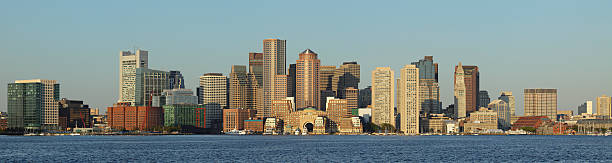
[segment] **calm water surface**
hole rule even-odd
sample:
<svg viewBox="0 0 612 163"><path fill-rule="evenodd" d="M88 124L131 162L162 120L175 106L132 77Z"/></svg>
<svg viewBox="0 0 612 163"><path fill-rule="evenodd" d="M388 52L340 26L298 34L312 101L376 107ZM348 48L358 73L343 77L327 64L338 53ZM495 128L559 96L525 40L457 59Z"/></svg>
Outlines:
<svg viewBox="0 0 612 163"><path fill-rule="evenodd" d="M0 162L188 162L502 162L552 162L556 161L575 162L612 162L612 137L582 136L418 136L414 137L396 136L237 136L215 135L192 135L188 136L62 136L42 137L0 136Z"/></svg>

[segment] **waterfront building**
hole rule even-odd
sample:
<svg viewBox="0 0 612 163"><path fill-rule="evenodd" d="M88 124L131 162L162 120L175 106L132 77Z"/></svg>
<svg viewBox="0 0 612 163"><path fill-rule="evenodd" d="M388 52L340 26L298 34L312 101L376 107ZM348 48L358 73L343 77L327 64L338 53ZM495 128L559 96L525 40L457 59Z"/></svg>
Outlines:
<svg viewBox="0 0 612 163"><path fill-rule="evenodd" d="M498 129L498 120L497 113L494 111L487 108L480 108L479 111L473 112L470 115L469 120L465 123L464 124L464 132L470 133L474 133L485 132Z"/></svg>
<svg viewBox="0 0 612 163"><path fill-rule="evenodd" d="M293 134L297 132L301 133L316 134L323 134L327 133L328 129L328 119L326 118L327 114L325 111L316 110L315 108L306 108L299 111L293 112L284 119L284 129L285 133ZM272 122L268 122L269 117L266 121L266 130L273 127L267 127L272 126Z"/></svg>
<svg viewBox="0 0 612 163"><path fill-rule="evenodd" d="M227 78L220 73L207 73L200 77L200 84L203 88L202 92L203 104L206 109L206 128L211 128L222 129L222 115L223 111L222 109L227 107L227 85L228 81Z"/></svg>
<svg viewBox="0 0 612 163"><path fill-rule="evenodd" d="M557 107L557 89L542 89L539 88L535 89L524 89L524 104L525 116L548 116L552 121L556 121Z"/></svg>
<svg viewBox="0 0 612 163"><path fill-rule="evenodd" d="M611 102L612 98L611 97L606 95L601 95L603 96L597 97L596 102L597 100L597 114L600 115L608 116L608 117L612 116L612 104L611 106L612 100Z"/></svg>
<svg viewBox="0 0 612 163"><path fill-rule="evenodd" d="M358 102L358 106L359 108L363 108L367 107L372 104L371 101L372 103L371 92L372 94L371 89L373 87L369 86L368 87L360 90L359 93Z"/></svg>
<svg viewBox="0 0 612 163"><path fill-rule="evenodd" d="M416 135L414 134L419 134L419 127L421 103L419 99L420 88L419 81L419 69L414 65L405 65L401 70L399 85L398 94L399 103L398 108L398 112L400 119L400 125L399 130L405 134Z"/></svg>
<svg viewBox="0 0 612 163"><path fill-rule="evenodd" d="M299 54L299 59L295 62L297 62L296 87L296 107L299 108L311 107L320 108L320 102L319 104L320 96L319 86L320 87L318 80L319 74L320 61L317 57L318 54L309 49L305 49L302 53Z"/></svg>
<svg viewBox="0 0 612 163"><path fill-rule="evenodd" d="M503 101L507 103L509 107L511 116L511 124L515 122L518 118L518 116L516 116L515 109L516 111L515 103L516 105L515 98L512 94L512 92L508 91L502 91L500 96L498 99Z"/></svg>
<svg viewBox="0 0 612 163"><path fill-rule="evenodd" d="M223 109L223 132L229 132L233 130L243 130L245 129L244 124L245 120L251 119L255 117L255 110L239 108L235 108L237 109Z"/></svg>
<svg viewBox="0 0 612 163"><path fill-rule="evenodd" d="M91 128L92 124L90 114L90 109L88 105L84 105L83 101L73 100L69 100L64 98L59 101L59 115L58 122L60 129L75 128Z"/></svg>
<svg viewBox="0 0 612 163"><path fill-rule="evenodd" d="M144 106L133 106L128 102L123 103L118 103L113 105L113 107L107 107L108 124L112 129L117 130L150 130L163 125L163 112L162 108L158 107Z"/></svg>
<svg viewBox="0 0 612 163"><path fill-rule="evenodd" d="M452 121L452 119L448 117L445 117L444 114L430 114L430 116L428 117L421 118L420 123L419 121L420 131L422 133L447 133L447 121Z"/></svg>
<svg viewBox="0 0 612 163"><path fill-rule="evenodd" d="M163 90L170 89L171 85L169 81L170 73L165 71L155 70L144 68L136 68L135 91L135 103L131 103L136 106L152 106L152 100L153 96L160 96Z"/></svg>
<svg viewBox="0 0 612 163"><path fill-rule="evenodd" d="M164 126L171 127L187 127L206 128L206 109L203 105L193 104L173 104L169 105L164 105L163 108Z"/></svg>
<svg viewBox="0 0 612 163"><path fill-rule="evenodd" d="M377 67L372 73L372 111L372 123L377 124L375 125L389 124L395 127L395 96L395 87L394 74L393 70L389 67Z"/></svg>
<svg viewBox="0 0 612 163"><path fill-rule="evenodd" d="M231 69L231 72L229 78L229 107L232 108L249 108L248 103L249 93L248 95L249 82L247 73L246 66L240 65L233 65Z"/></svg>
<svg viewBox="0 0 612 163"><path fill-rule="evenodd" d="M339 123L338 121L338 132L341 134L359 134L363 133L363 130L362 123L359 117L350 117L346 118L341 118Z"/></svg>
<svg viewBox="0 0 612 163"><path fill-rule="evenodd" d="M271 113L273 99L274 100L278 100L286 98L287 90L286 92L287 87L286 62L286 40L274 39L265 39L263 42L263 55L264 59L263 66L263 103L264 103L262 111L258 111L259 117L270 117ZM281 82L283 83L276 83Z"/></svg>
<svg viewBox="0 0 612 163"><path fill-rule="evenodd" d="M260 119L250 119L248 120L244 120L244 130L251 132L256 134L263 133L264 129L264 121Z"/></svg>
<svg viewBox="0 0 612 163"><path fill-rule="evenodd" d="M119 102L130 102L132 105L136 103L136 69L141 68L148 68L148 51L138 49L133 53L130 51L121 51L119 55Z"/></svg>
<svg viewBox="0 0 612 163"><path fill-rule="evenodd" d="M39 129L54 129L58 126L59 116L59 107L60 85L54 80L35 79L31 80L18 80L13 83L8 84L7 94L8 112L9 116L8 127L11 128Z"/></svg>
<svg viewBox="0 0 612 163"><path fill-rule="evenodd" d="M338 130L338 125L340 122L342 118L350 118L352 115L352 110L348 108L348 103L346 99L339 99L331 97L328 97L326 105L327 110L326 111L326 115L328 119L329 117L329 129L333 132L337 132Z"/></svg>
<svg viewBox="0 0 612 163"><path fill-rule="evenodd" d="M479 91L478 97L479 105L478 107L488 107L488 105L491 101L490 97L489 96L488 91L484 90L480 90L482 91Z"/></svg>
<svg viewBox="0 0 612 163"><path fill-rule="evenodd" d="M477 110L479 105L478 102L478 95L480 87L479 88L480 82L479 70L478 66L474 66L464 65L459 64L459 65L455 67L455 80L457 85L457 76L460 75L462 76L465 89L465 106L466 114L468 114L472 112ZM459 73L459 67L461 67L461 69L462 73ZM459 106L460 108L463 106Z"/></svg>
<svg viewBox="0 0 612 163"><path fill-rule="evenodd" d="M0 112L0 130L4 130L8 129L8 116L3 114L5 114L5 112Z"/></svg>
<svg viewBox="0 0 612 163"><path fill-rule="evenodd" d="M297 85L297 64L289 64L288 74L287 83L287 97L296 97Z"/></svg>
<svg viewBox="0 0 612 163"><path fill-rule="evenodd" d="M343 62L343 64L338 67L335 72L332 81L332 90L333 90L337 93L336 97L344 99L343 90L349 87L358 88L359 88L358 85L360 81L360 65L355 62Z"/></svg>
<svg viewBox="0 0 612 163"><path fill-rule="evenodd" d="M296 111L295 102L295 101L293 97L287 97L286 99L280 100L275 100L274 99L272 109L273 113L274 114L270 116L273 117L280 119L283 119L288 115L293 112Z"/></svg>
<svg viewBox="0 0 612 163"><path fill-rule="evenodd" d="M592 101L586 101L586 102L579 106L578 109L578 115L580 115L584 113L589 114L594 114L593 105L592 107L593 103Z"/></svg>
<svg viewBox="0 0 612 163"><path fill-rule="evenodd" d="M506 130L510 129L511 125L511 116L509 106L505 101L501 100L495 100L491 102L486 106L497 113L497 116L499 125L499 129Z"/></svg>
<svg viewBox="0 0 612 163"><path fill-rule="evenodd" d="M426 56L417 62L413 62L412 65L416 65L417 68L419 68L419 100L421 104L421 111L428 114L432 114L441 113L442 109L440 103L439 94L440 94L439 90L438 75L438 64L433 62L433 56Z"/></svg>
<svg viewBox="0 0 612 163"><path fill-rule="evenodd" d="M152 106L155 107L161 107L165 105L182 104L198 104L198 97L193 95L193 91L189 89L182 89L178 88L176 89L169 89L163 90L163 92L158 96L153 96Z"/></svg>
<svg viewBox="0 0 612 163"><path fill-rule="evenodd" d="M551 122L551 119L547 116L522 116L524 117L519 117L519 118L516 122L512 124L512 126L511 130L515 130L513 131L519 130L530 129L534 129L534 130L546 123Z"/></svg>
<svg viewBox="0 0 612 163"><path fill-rule="evenodd" d="M344 99L348 100L347 101L347 107L350 109L357 109L358 107L358 103L359 89L353 88L354 87L349 87L342 90L344 91L343 96L344 94Z"/></svg>
<svg viewBox="0 0 612 163"><path fill-rule="evenodd" d="M264 134L269 134L273 135L282 134L283 132L283 121L279 119L275 118L266 118L264 124Z"/></svg>
<svg viewBox="0 0 612 163"><path fill-rule="evenodd" d="M184 89L185 87L184 81L184 77L182 75L180 71L170 71L169 79L170 87L169 89Z"/></svg>
<svg viewBox="0 0 612 163"><path fill-rule="evenodd" d="M463 67L460 61L459 64L455 69L455 73L454 78L455 82L454 87L454 115L456 119L463 118L467 117L467 95L466 97L467 92L465 80L465 73L463 69L464 65Z"/></svg>

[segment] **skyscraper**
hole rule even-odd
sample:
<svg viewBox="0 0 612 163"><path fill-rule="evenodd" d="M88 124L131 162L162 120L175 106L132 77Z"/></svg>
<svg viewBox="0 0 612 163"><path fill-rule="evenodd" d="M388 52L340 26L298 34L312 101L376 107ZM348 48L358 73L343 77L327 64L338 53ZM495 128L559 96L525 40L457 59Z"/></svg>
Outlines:
<svg viewBox="0 0 612 163"><path fill-rule="evenodd" d="M556 121L557 109L557 89L544 89L538 88L536 89L524 89L524 104L525 116L548 116L550 120Z"/></svg>
<svg viewBox="0 0 612 163"><path fill-rule="evenodd" d="M317 58L317 54L309 49L307 49L299 54L299 59L295 62L297 62L296 89L297 87L296 96L296 108L302 108L311 107L320 108L320 102L319 104L320 96L319 85L318 81L319 75L320 60Z"/></svg>
<svg viewBox="0 0 612 163"><path fill-rule="evenodd" d="M502 100L508 104L510 113L512 119L517 119L514 117L517 117L515 111L515 97L513 96L511 91L502 91L500 97L497 99Z"/></svg>
<svg viewBox="0 0 612 163"><path fill-rule="evenodd" d="M8 127L11 128L40 129L53 129L57 127L59 118L59 102L58 104L60 93L59 84L54 80L35 79L31 80L18 80L13 83L8 84L7 97L9 119L8 117Z"/></svg>
<svg viewBox="0 0 612 163"><path fill-rule="evenodd" d="M249 97L248 92L249 83L247 73L246 66L242 65L233 65L229 77L230 82L228 83L230 84L229 89L229 96L230 98L229 103L229 107L232 108L248 108L247 102Z"/></svg>
<svg viewBox="0 0 612 163"><path fill-rule="evenodd" d="M482 91L479 91L478 98L479 107L488 107L488 105L491 101L489 100L491 100L489 96L488 91L484 90L480 90Z"/></svg>
<svg viewBox="0 0 612 163"><path fill-rule="evenodd" d="M393 70L389 67L377 67L372 73L372 122L377 125L388 124L395 126L395 113L394 109L395 105L395 87L394 74Z"/></svg>
<svg viewBox="0 0 612 163"><path fill-rule="evenodd" d="M360 90L359 93L358 107L360 108L364 108L369 106L367 105L371 105L371 100L372 100L371 96L372 92L371 93L372 88L371 86L367 86L369 87Z"/></svg>
<svg viewBox="0 0 612 163"><path fill-rule="evenodd" d="M152 106L152 97L161 95L162 91L171 88L169 80L170 73L165 71L154 70L145 68L136 68L135 91L135 103L132 104L135 106Z"/></svg>
<svg viewBox="0 0 612 163"><path fill-rule="evenodd" d="M501 100L497 99L499 100L495 100L490 103L489 103L487 107L490 108L497 113L498 122L500 130L501 129L506 130L510 129L511 125L511 116L509 106L505 101Z"/></svg>
<svg viewBox="0 0 612 163"><path fill-rule="evenodd" d="M578 109L578 115L580 115L584 113L590 114L594 114L593 109L593 105L592 107L593 102L591 101L586 101L586 102L579 106Z"/></svg>
<svg viewBox="0 0 612 163"><path fill-rule="evenodd" d="M129 51L121 51L119 61L119 93L119 102L129 102L134 105L136 101L135 89L136 91L136 68L148 68L148 52L143 50L136 50L135 54Z"/></svg>
<svg viewBox="0 0 612 163"><path fill-rule="evenodd" d="M465 78L465 74L461 62L459 62L459 65L455 67L455 73L454 77L455 81L454 88L454 117L459 118L465 118L467 115L467 109L466 111L467 105L466 89Z"/></svg>
<svg viewBox="0 0 612 163"><path fill-rule="evenodd" d="M164 105L185 104L197 105L198 103L198 96L194 96L192 90L188 89L166 89L158 96L154 96L153 99L152 106L155 107L163 107Z"/></svg>
<svg viewBox="0 0 612 163"><path fill-rule="evenodd" d="M320 110L326 110L326 105L327 97L335 97L336 93L333 89L333 78L336 71L336 66L320 66L319 73L319 82L320 88L319 86L320 94Z"/></svg>
<svg viewBox="0 0 612 163"><path fill-rule="evenodd" d="M202 86L202 99L203 103L206 109L206 128L215 128L220 129L222 124L221 125L222 117L222 109L227 106L227 78L220 73L207 73L200 77L200 86Z"/></svg>
<svg viewBox="0 0 612 163"><path fill-rule="evenodd" d="M420 86L419 81L419 68L416 67L416 65L405 65L401 70L400 78L398 94L399 102L398 110L400 119L400 131L406 134L414 135L419 133L419 125L421 104L419 99L419 90Z"/></svg>
<svg viewBox="0 0 612 163"><path fill-rule="evenodd" d="M479 70L477 66L462 66L463 74L463 78L465 86L466 108L466 113L469 114L469 113L477 110L479 105L478 103L479 84ZM458 70L458 66L456 66L455 69L456 75Z"/></svg>
<svg viewBox="0 0 612 163"><path fill-rule="evenodd" d="M420 99L419 100L421 104L421 111L430 114L437 114L442 112L441 105L440 107L439 87L437 75L438 75L437 67L437 63L433 63L433 56L425 56L425 58L420 60L417 62L413 62L412 65L415 65L419 70L419 77L420 91L419 95Z"/></svg>
<svg viewBox="0 0 612 163"><path fill-rule="evenodd" d="M297 81L297 65L295 64L290 64L289 67L288 72L287 91L287 97L296 97Z"/></svg>
<svg viewBox="0 0 612 163"><path fill-rule="evenodd" d="M611 99L612 99L611 97L606 95L601 95L603 96L597 97L597 113L598 115L611 116L612 110L611 110L612 108L611 103L612 103Z"/></svg>
<svg viewBox="0 0 612 163"><path fill-rule="evenodd" d="M260 86L261 85L263 84L263 74L264 68L263 70L264 60L264 54L262 53L256 53L253 52L249 53L249 72L253 74L257 80Z"/></svg>
<svg viewBox="0 0 612 163"><path fill-rule="evenodd" d="M349 87L358 88L359 88L358 85L360 81L360 65L355 62L343 62L343 64L337 68L333 78L332 81L332 90L334 90L337 94L336 96L340 98L344 99L344 96L342 94L344 89Z"/></svg>
<svg viewBox="0 0 612 163"><path fill-rule="evenodd" d="M349 110L353 109L357 109L358 107L358 103L359 89L353 88L354 87L349 87L344 89L344 94L343 92L344 97L347 101L347 106Z"/></svg>
<svg viewBox="0 0 612 163"><path fill-rule="evenodd" d="M170 88L168 89L183 89L185 88L184 79L180 71L170 71L169 80L170 84Z"/></svg>
<svg viewBox="0 0 612 163"><path fill-rule="evenodd" d="M263 42L263 55L264 60L263 67L263 100L264 106L262 111L257 113L264 117L269 117L271 112L272 104L273 100L285 99L276 97L286 96L286 87L287 77L285 74L286 68L286 41L278 39L265 39ZM278 75L284 75L284 83L285 88L279 88L276 86L283 86L274 82L283 77ZM280 92L283 95L279 95ZM282 89L283 91L278 91Z"/></svg>

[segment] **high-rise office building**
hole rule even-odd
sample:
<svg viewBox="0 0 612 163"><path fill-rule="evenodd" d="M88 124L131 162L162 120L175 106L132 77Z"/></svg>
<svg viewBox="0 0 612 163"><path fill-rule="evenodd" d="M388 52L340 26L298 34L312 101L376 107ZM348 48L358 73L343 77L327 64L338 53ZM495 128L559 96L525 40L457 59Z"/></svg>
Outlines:
<svg viewBox="0 0 612 163"><path fill-rule="evenodd" d="M539 88L535 89L524 89L524 104L525 116L548 116L550 120L556 121L557 109L557 89L542 89Z"/></svg>
<svg viewBox="0 0 612 163"><path fill-rule="evenodd" d="M500 129L506 130L510 129L511 125L511 116L509 106L505 101L501 100L497 99L499 100L495 100L489 103L487 107L496 112L497 113L498 123L500 125L498 125Z"/></svg>
<svg viewBox="0 0 612 163"><path fill-rule="evenodd" d="M247 76L248 81L247 94L247 107L248 109L252 109L258 111L262 110L263 106L263 89L262 89L260 84L257 80L256 75L252 73L248 73Z"/></svg>
<svg viewBox="0 0 612 163"><path fill-rule="evenodd" d="M320 96L319 86L320 87L318 80L319 78L319 74L320 61L317 57L317 54L309 49L307 49L299 54L299 59L295 62L297 63L296 88L296 104L297 108L314 107L318 109L320 108L320 102L319 104Z"/></svg>
<svg viewBox="0 0 612 163"><path fill-rule="evenodd" d="M233 65L229 77L229 107L232 108L248 108L248 104L247 106L249 96L248 93L249 82L247 73L246 66L240 65Z"/></svg>
<svg viewBox="0 0 612 163"><path fill-rule="evenodd" d="M467 92L465 81L465 73L462 65L460 61L459 64L455 69L455 73L454 77L455 81L454 86L454 117L457 118L463 118L467 117L467 103L466 90Z"/></svg>
<svg viewBox="0 0 612 163"><path fill-rule="evenodd" d="M184 77L182 75L180 71L171 71L168 73L170 73L169 77L170 87L169 89L184 89L185 87L184 81Z"/></svg>
<svg viewBox="0 0 612 163"><path fill-rule="evenodd" d="M502 91L500 97L497 99L502 100L508 104L510 113L512 119L518 119L514 117L518 117L515 112L516 109L515 108L516 101L515 103L515 97L513 96L511 91Z"/></svg>
<svg viewBox="0 0 612 163"><path fill-rule="evenodd" d="M291 97L288 97L282 100L274 100L273 103L273 107L272 111L273 115L270 117L273 117L279 119L284 119L291 113L296 111L295 104L295 98Z"/></svg>
<svg viewBox="0 0 612 163"><path fill-rule="evenodd" d="M297 64L290 64L289 67L288 72L287 91L287 97L296 97L297 85Z"/></svg>
<svg viewBox="0 0 612 163"><path fill-rule="evenodd" d="M443 112L440 105L439 88L438 78L437 63L433 63L433 56L425 56L425 58L418 61L411 64L419 68L419 77L420 91L419 95L420 99L419 100L421 104L421 111L425 113L432 114L437 114Z"/></svg>
<svg viewBox="0 0 612 163"><path fill-rule="evenodd" d="M326 105L327 97L335 97L336 93L333 89L333 78L336 71L336 66L320 66L319 73L319 79L318 79L320 87L319 86L320 94L320 110L325 110Z"/></svg>
<svg viewBox="0 0 612 163"><path fill-rule="evenodd" d="M593 102L591 101L586 101L586 102L579 106L578 109L578 115L582 115L583 113L590 114L594 114L593 109Z"/></svg>
<svg viewBox="0 0 612 163"><path fill-rule="evenodd" d="M393 126L396 124L395 117L395 85L394 74L393 70L389 67L377 67L372 73L372 101L372 123L379 125L385 124L389 124Z"/></svg>
<svg viewBox="0 0 612 163"><path fill-rule="evenodd" d="M153 96L152 106L155 107L163 107L164 105L185 104L198 104L198 96L194 96L193 94L194 94L192 90L188 89L166 89L168 90L163 90L163 92L158 96Z"/></svg>
<svg viewBox="0 0 612 163"><path fill-rule="evenodd" d="M343 118L347 118L351 117L351 110L348 108L346 99L340 99L332 97L328 97L326 101L326 105L327 111L326 109L327 117L332 121L328 121L328 125L329 124L332 131L333 132L337 132L339 128L339 126L338 126Z"/></svg>
<svg viewBox="0 0 612 163"><path fill-rule="evenodd" d="M332 81L332 90L333 90L337 93L336 97L343 98L345 97L342 94L344 89L349 87L358 88L359 88L358 85L360 81L360 65L355 62L343 62L343 64L337 68L333 78Z"/></svg>
<svg viewBox="0 0 612 163"><path fill-rule="evenodd" d="M256 53L253 52L249 53L249 73L255 74L254 75L260 85L264 84L263 83L263 74L264 68L263 70L264 60L264 54L262 53Z"/></svg>
<svg viewBox="0 0 612 163"><path fill-rule="evenodd" d="M466 103L465 101L466 114L470 114L469 113L477 110L479 105L478 102L478 94L480 90L479 85L479 68L476 66L462 66L464 84L465 86L465 93ZM456 75L458 70L458 66L456 66L455 69Z"/></svg>
<svg viewBox="0 0 612 163"><path fill-rule="evenodd" d="M235 108L237 109L224 109L223 112L223 131L225 132L229 132L239 130L244 130L244 121L250 119L254 118L255 114L255 111L251 109Z"/></svg>
<svg viewBox="0 0 612 163"><path fill-rule="evenodd" d="M154 70L145 68L136 68L135 91L135 106L152 106L152 96L160 96L163 90L170 89L170 85L169 79L170 73L165 71Z"/></svg>
<svg viewBox="0 0 612 163"><path fill-rule="evenodd" d="M349 87L342 90L344 91L343 96L344 94L344 99L348 100L347 101L347 107L350 109L357 109L358 107L358 103L359 89L353 88L354 87Z"/></svg>
<svg viewBox="0 0 612 163"><path fill-rule="evenodd" d="M287 76L285 72L286 70L286 40L274 39L265 39L263 42L263 56L264 60L263 65L263 103L264 103L263 107L262 112L258 111L259 115L264 117L268 117L271 115L272 101L277 100L284 99L286 96L286 89ZM276 83L277 81L285 83L283 88L276 87L278 86L282 86L282 83ZM279 80L284 76L284 81ZM284 98L277 98L282 97Z"/></svg>
<svg viewBox="0 0 612 163"><path fill-rule="evenodd" d="M490 97L489 96L488 91L484 90L480 90L482 91L479 91L478 96L478 101L479 107L488 107L488 105L491 101Z"/></svg>
<svg viewBox="0 0 612 163"><path fill-rule="evenodd" d="M222 109L227 107L227 78L220 73L207 73L200 77L200 86L202 86L202 98L203 104L206 109L206 128L214 128L221 129L222 115Z"/></svg>
<svg viewBox="0 0 612 163"><path fill-rule="evenodd" d="M8 84L7 94L8 112L9 116L8 121L8 128L42 129L54 129L58 126L59 112L59 102L60 91L59 84L54 80L34 79L32 80L18 80L13 83Z"/></svg>
<svg viewBox="0 0 612 163"><path fill-rule="evenodd" d="M360 90L359 92L358 107L361 108L365 108L372 104L371 103L372 98L371 97L371 86L367 86L369 87Z"/></svg>
<svg viewBox="0 0 612 163"><path fill-rule="evenodd" d="M611 110L612 108L611 103L612 103L611 99L612 99L611 97L606 95L601 95L603 96L597 97L596 102L597 100L597 114L600 115L607 116L611 116L612 110Z"/></svg>
<svg viewBox="0 0 612 163"><path fill-rule="evenodd" d="M119 102L130 102L132 105L136 103L136 96L135 92L136 88L136 68L148 68L148 51L140 50L136 50L135 53L128 51L121 51L119 57L119 89Z"/></svg>
<svg viewBox="0 0 612 163"><path fill-rule="evenodd" d="M416 67L416 65L406 65L401 69L400 80L399 84L400 86L398 90L397 89L399 102L398 109L400 120L400 125L399 130L405 134L415 135L419 133L419 125L421 104L419 96L420 91L419 90L420 86L419 81L419 68Z"/></svg>

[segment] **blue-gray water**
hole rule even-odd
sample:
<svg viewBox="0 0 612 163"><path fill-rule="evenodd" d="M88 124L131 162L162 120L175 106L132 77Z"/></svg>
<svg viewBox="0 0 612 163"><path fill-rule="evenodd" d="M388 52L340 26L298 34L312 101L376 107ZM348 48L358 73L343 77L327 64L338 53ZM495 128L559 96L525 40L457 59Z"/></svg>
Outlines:
<svg viewBox="0 0 612 163"><path fill-rule="evenodd" d="M556 161L579 162L612 162L612 137L582 136L419 136L415 137L395 136L250 136L194 135L192 136L66 136L44 137L0 136L0 162L152 162L313 162L447 162L498 162L502 161L519 162L545 162Z"/></svg>

